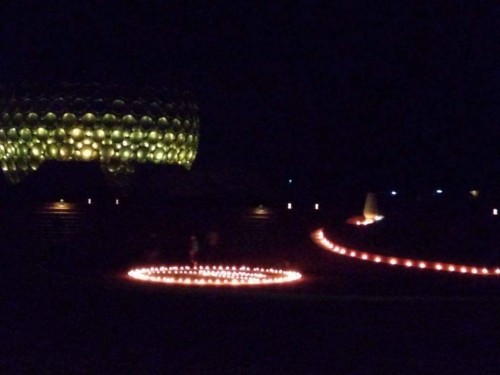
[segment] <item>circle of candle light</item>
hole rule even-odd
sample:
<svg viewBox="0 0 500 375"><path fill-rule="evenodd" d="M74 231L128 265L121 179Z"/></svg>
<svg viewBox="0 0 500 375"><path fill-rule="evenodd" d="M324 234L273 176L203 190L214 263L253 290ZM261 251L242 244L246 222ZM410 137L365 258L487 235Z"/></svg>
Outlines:
<svg viewBox="0 0 500 375"><path fill-rule="evenodd" d="M155 283L195 286L251 286L288 283L299 280L302 276L299 272L293 271L268 268L252 268L245 266L202 265L194 266L181 266L173 265L171 266L158 266L138 268L132 269L128 272L128 276L137 280Z"/></svg>
<svg viewBox="0 0 500 375"><path fill-rule="evenodd" d="M384 256L379 254L375 254L347 248L333 242L326 237L322 229L318 229L311 234L311 237L316 244L322 248L339 255L347 255L351 258L382 264L387 264L393 266L402 266L406 268L417 268L437 271L438 272L446 272L453 273L457 271L464 274L487 276L500 276L500 266L486 267L480 267L472 265L446 263L406 258L400 258L392 256Z"/></svg>

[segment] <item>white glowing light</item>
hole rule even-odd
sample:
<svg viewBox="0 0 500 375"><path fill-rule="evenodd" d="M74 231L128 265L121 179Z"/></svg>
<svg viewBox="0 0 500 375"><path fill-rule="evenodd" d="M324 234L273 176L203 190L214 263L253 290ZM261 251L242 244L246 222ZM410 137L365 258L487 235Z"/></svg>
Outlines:
<svg viewBox="0 0 500 375"><path fill-rule="evenodd" d="M116 199L115 201L115 205L119 205L120 203L119 199Z"/></svg>
<svg viewBox="0 0 500 375"><path fill-rule="evenodd" d="M385 217L381 215L376 215L376 216L372 218L368 218L360 217L359 219L355 217L347 220L347 223L352 224L359 226L363 225L364 226L372 224L383 219Z"/></svg>
<svg viewBox="0 0 500 375"><path fill-rule="evenodd" d="M291 210L292 208L292 203L288 203L287 205L287 209Z"/></svg>
<svg viewBox="0 0 500 375"><path fill-rule="evenodd" d="M441 189L437 189L436 192L438 194L442 194L443 192L443 190Z"/></svg>
<svg viewBox="0 0 500 375"><path fill-rule="evenodd" d="M315 203L314 208L315 210L319 210L319 204L317 203Z"/></svg>
<svg viewBox="0 0 500 375"><path fill-rule="evenodd" d="M493 215L497 216L498 214L498 210L499 209L495 208L493 210Z"/></svg>
<svg viewBox="0 0 500 375"><path fill-rule="evenodd" d="M392 257L388 258L377 254L372 254L352 249L348 249L332 242L327 238L322 230L318 230L312 233L311 237L316 244L325 249L341 255L346 255L358 259L371 261L377 263L410 267L417 265L421 269L427 269L437 271L446 270L450 272L454 272L458 270L462 273L467 274L487 276L500 276L500 267L491 268L471 266L438 262L428 262L421 260ZM360 253L362 254L358 257L356 256Z"/></svg>
<svg viewBox="0 0 500 375"><path fill-rule="evenodd" d="M88 198L88 205L91 205L92 203L92 199L90 198Z"/></svg>
<svg viewBox="0 0 500 375"><path fill-rule="evenodd" d="M397 192L393 190L392 192L391 190L391 195L394 196L398 195L397 194Z"/></svg>
<svg viewBox="0 0 500 375"><path fill-rule="evenodd" d="M204 265L198 266L159 266L139 268L133 269L128 272L128 276L136 280L145 281L156 283L194 286L248 286L278 284L293 282L302 278L301 274L295 271L258 268L251 269L245 266L236 267Z"/></svg>

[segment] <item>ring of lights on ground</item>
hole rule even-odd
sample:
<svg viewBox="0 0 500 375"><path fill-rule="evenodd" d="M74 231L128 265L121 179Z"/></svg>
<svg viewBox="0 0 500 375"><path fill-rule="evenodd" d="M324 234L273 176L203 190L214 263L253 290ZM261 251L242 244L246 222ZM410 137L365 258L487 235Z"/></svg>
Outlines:
<svg viewBox="0 0 500 375"><path fill-rule="evenodd" d="M297 281L301 279L302 275L295 271L266 268L252 268L244 266L201 265L195 266L189 266L166 265L162 266L145 267L132 269L128 272L128 276L133 279L140 281L163 284L176 285L199 286L259 286L288 283Z"/></svg>
<svg viewBox="0 0 500 375"><path fill-rule="evenodd" d="M316 244L322 248L335 254L353 258L358 260L393 266L399 266L424 270L430 270L440 272L459 273L463 274L487 276L500 276L500 266L489 267L473 265L429 261L418 259L402 258L391 256L386 256L353 249L349 249L333 242L326 237L322 229L318 229L311 234L311 237Z"/></svg>
<svg viewBox="0 0 500 375"><path fill-rule="evenodd" d="M137 163L176 164L190 168L196 156L199 139L199 120L196 105L188 93L171 92L164 89L136 89L120 86L91 85L62 85L55 87L23 86L8 88L0 87L0 162L2 170L10 181L17 182L28 173L37 170L45 160L99 162L106 174L132 173Z"/></svg>

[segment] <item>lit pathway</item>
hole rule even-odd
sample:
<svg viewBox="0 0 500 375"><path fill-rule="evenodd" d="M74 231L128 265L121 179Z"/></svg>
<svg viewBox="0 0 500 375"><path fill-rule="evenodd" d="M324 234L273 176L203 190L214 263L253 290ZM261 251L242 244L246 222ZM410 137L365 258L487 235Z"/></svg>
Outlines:
<svg viewBox="0 0 500 375"><path fill-rule="evenodd" d="M324 249L334 253L338 255L355 258L355 259L365 261L393 266L400 266L410 268L414 268L426 270L431 270L439 272L453 272L473 275L490 276L500 276L500 267L482 267L471 265L457 264L429 261L418 259L402 258L391 256L386 256L353 249L349 249L333 242L325 236L323 229L319 229L311 233L311 238L316 244Z"/></svg>

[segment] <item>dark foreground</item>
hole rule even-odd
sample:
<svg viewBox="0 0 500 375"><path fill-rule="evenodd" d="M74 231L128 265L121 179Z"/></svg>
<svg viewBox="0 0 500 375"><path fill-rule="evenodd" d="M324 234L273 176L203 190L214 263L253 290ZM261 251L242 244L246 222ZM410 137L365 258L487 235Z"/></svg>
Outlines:
<svg viewBox="0 0 500 375"><path fill-rule="evenodd" d="M498 280L477 279L402 270L375 269L367 265L357 266L316 249L307 237L308 225L294 228L294 234L279 242L269 240L269 252L289 252L291 264L306 274L304 282L293 286L258 289L197 289L152 287L131 283L116 276L124 269L119 266L92 272L65 273L41 263L27 261L25 256L6 251L1 259L2 302L0 306L0 373L74 373L78 374L183 373L287 373L409 374L496 374L500 365L500 300L498 296Z"/></svg>

